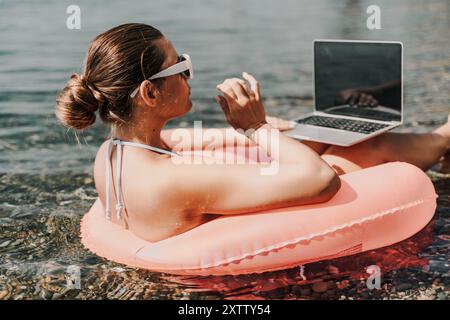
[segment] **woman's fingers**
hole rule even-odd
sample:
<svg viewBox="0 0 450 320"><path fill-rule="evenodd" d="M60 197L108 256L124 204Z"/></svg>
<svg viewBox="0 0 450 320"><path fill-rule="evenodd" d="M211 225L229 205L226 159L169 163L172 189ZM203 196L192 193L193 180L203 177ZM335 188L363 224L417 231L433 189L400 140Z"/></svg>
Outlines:
<svg viewBox="0 0 450 320"><path fill-rule="evenodd" d="M255 128L259 127L261 123L266 123L264 107L259 98L259 85L253 77L245 73L244 74L253 89L253 91L247 87L247 82L241 79L237 78L226 79L223 83L219 84L216 88L224 95L216 99L223 109L228 121L233 128L246 130L250 128Z"/></svg>
<svg viewBox="0 0 450 320"><path fill-rule="evenodd" d="M224 94L225 98L228 100L228 96L229 97L236 100L237 98L237 97L229 84L225 84L225 81L224 83L220 84L216 87L220 92ZM231 101L227 101L230 103Z"/></svg>
<svg viewBox="0 0 450 320"><path fill-rule="evenodd" d="M232 100L236 101L241 106L245 105L250 97L247 88L246 88L244 80L237 78L230 78L232 79L227 79L221 84L217 86L217 89L223 93L228 102L230 107L234 105Z"/></svg>
<svg viewBox="0 0 450 320"><path fill-rule="evenodd" d="M235 82L231 87L237 98L238 103L242 106L246 104L247 103L249 98L250 98L245 88L245 85L239 82Z"/></svg>
<svg viewBox="0 0 450 320"><path fill-rule="evenodd" d="M215 98L217 102L221 107L224 110L228 108L227 103L224 97L219 95L218 94Z"/></svg>
<svg viewBox="0 0 450 320"><path fill-rule="evenodd" d="M216 88L222 92L222 93L226 93L230 96L237 99L239 98L239 96L250 98L251 97L259 96L259 84L254 77L244 72L243 74L247 79L250 85L250 89L247 84L247 82L239 78L230 78L225 80L220 84Z"/></svg>
<svg viewBox="0 0 450 320"><path fill-rule="evenodd" d="M233 93L230 86L224 82L220 84L215 87L222 93L228 93L229 95L233 95Z"/></svg>
<svg viewBox="0 0 450 320"><path fill-rule="evenodd" d="M226 79L224 82L224 84L227 84L231 86L232 85L236 82L238 82L244 85L245 85L245 81L239 78L229 78L231 79Z"/></svg>
<svg viewBox="0 0 450 320"><path fill-rule="evenodd" d="M226 102L228 106L228 111L232 113L234 108L239 107L243 107L247 105L250 98L254 98L259 97L259 85L254 77L244 72L243 74L246 78L249 84L250 84L250 88L248 87L247 82L242 79L238 78L230 78L225 80L220 84L216 88L222 93L224 97L222 97Z"/></svg>
<svg viewBox="0 0 450 320"><path fill-rule="evenodd" d="M225 81L221 84L222 88L226 89L229 88L231 89L234 84L238 82L244 84L245 84L244 80L237 78L230 78L225 80L223 80Z"/></svg>
<svg viewBox="0 0 450 320"><path fill-rule="evenodd" d="M216 100L221 107L223 112L224 112L226 119L228 122L230 119L230 111L228 107L228 105L226 99L222 96L218 95L217 97L216 95Z"/></svg>
<svg viewBox="0 0 450 320"><path fill-rule="evenodd" d="M260 88L259 83L255 78L253 75L246 73L248 72L243 72L242 75L250 84L250 89L258 100L260 99Z"/></svg>

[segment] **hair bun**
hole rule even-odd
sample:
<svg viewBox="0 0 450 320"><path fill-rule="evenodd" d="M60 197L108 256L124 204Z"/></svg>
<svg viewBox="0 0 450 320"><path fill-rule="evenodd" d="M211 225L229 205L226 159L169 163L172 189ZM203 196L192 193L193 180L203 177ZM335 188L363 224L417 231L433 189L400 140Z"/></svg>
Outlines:
<svg viewBox="0 0 450 320"><path fill-rule="evenodd" d="M96 117L95 113L98 109L103 107L106 102L106 100L102 93L95 88L84 76L77 74L73 74L67 83L66 87L58 95L56 102L56 116L65 126L79 130L85 129L95 123Z"/></svg>

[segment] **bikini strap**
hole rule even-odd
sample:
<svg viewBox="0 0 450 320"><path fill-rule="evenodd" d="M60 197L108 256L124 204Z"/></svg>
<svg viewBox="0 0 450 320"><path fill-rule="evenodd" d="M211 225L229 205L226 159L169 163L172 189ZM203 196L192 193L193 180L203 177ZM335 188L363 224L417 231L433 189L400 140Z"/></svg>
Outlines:
<svg viewBox="0 0 450 320"><path fill-rule="evenodd" d="M111 166L111 162L110 160L112 152L113 142L112 144L112 139L110 139L107 150L106 159L106 175L105 173L106 181L106 207L105 211L107 220L110 221L111 217L110 206L110 184Z"/></svg>
<svg viewBox="0 0 450 320"><path fill-rule="evenodd" d="M116 139L113 141L120 141L121 144L135 147L138 147L153 151L163 154L173 155L178 156L180 156L181 155L173 151L170 151L155 147L148 145L132 142L124 141Z"/></svg>
<svg viewBox="0 0 450 320"><path fill-rule="evenodd" d="M123 206L121 196L121 168L122 150L123 146L120 140L116 141L112 142L117 146L116 155L116 207L115 205L116 213L116 220L119 221L121 217L121 214Z"/></svg>
<svg viewBox="0 0 450 320"><path fill-rule="evenodd" d="M110 206L110 187L111 165L111 158L113 146L117 146L116 159L116 207L115 205L116 213L116 219L119 221L121 218L121 214L124 206L122 201L121 188L121 163L123 146L126 145L134 147L138 147L157 152L164 154L180 156L178 153L170 151L147 145L115 139L111 138L109 142L106 157L106 207L105 211L107 220L110 221L111 217Z"/></svg>

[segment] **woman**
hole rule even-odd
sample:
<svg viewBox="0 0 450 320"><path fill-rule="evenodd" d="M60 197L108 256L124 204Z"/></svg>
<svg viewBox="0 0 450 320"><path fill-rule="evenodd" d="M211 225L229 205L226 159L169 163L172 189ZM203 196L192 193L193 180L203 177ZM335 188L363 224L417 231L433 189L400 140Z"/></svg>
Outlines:
<svg viewBox="0 0 450 320"><path fill-rule="evenodd" d="M174 130L163 130L166 122L188 112L191 108L189 78L193 75L188 56L179 56L171 42L153 27L141 24L125 24L102 33L92 43L88 51L82 75L73 75L57 98L56 115L61 122L68 127L80 130L94 124L97 110L101 118L110 127L113 140L108 140L99 147L94 168L95 185L108 218L128 228L138 236L149 241L157 241L183 232L218 216L252 212L256 210L328 201L341 187L338 175L390 161L406 161L426 170L434 164L450 149L450 127L449 123L428 134L409 134L387 133L354 146L345 148L318 143L300 142L281 134L277 140L277 152L271 152L275 142L268 138L266 133L285 124L282 120L266 117L260 95L258 82L251 75L243 73L244 79L228 79L216 87L223 94L216 97L229 124L235 129L241 129L251 134L244 135L235 131L229 140L216 144L201 140L185 147L173 136ZM277 174L269 176L261 174L261 169L268 164L233 164L173 163L174 149L217 149L235 143L239 145L261 145L278 166ZM195 135L193 128L187 134ZM251 88L247 88L245 80L249 82Z"/></svg>

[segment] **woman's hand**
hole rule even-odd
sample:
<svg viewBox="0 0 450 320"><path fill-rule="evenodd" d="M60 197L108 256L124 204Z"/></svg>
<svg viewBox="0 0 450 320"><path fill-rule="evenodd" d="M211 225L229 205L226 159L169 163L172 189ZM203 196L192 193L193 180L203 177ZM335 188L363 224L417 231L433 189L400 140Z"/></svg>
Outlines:
<svg viewBox="0 0 450 320"><path fill-rule="evenodd" d="M222 83L217 86L217 88L224 96L218 95L216 99L222 109L229 124L236 130L241 129L245 131L251 129L255 130L267 123L264 107L260 98L260 91L259 84L253 76L244 72L243 77L250 83L250 88L248 88L244 80L237 78L227 79Z"/></svg>

